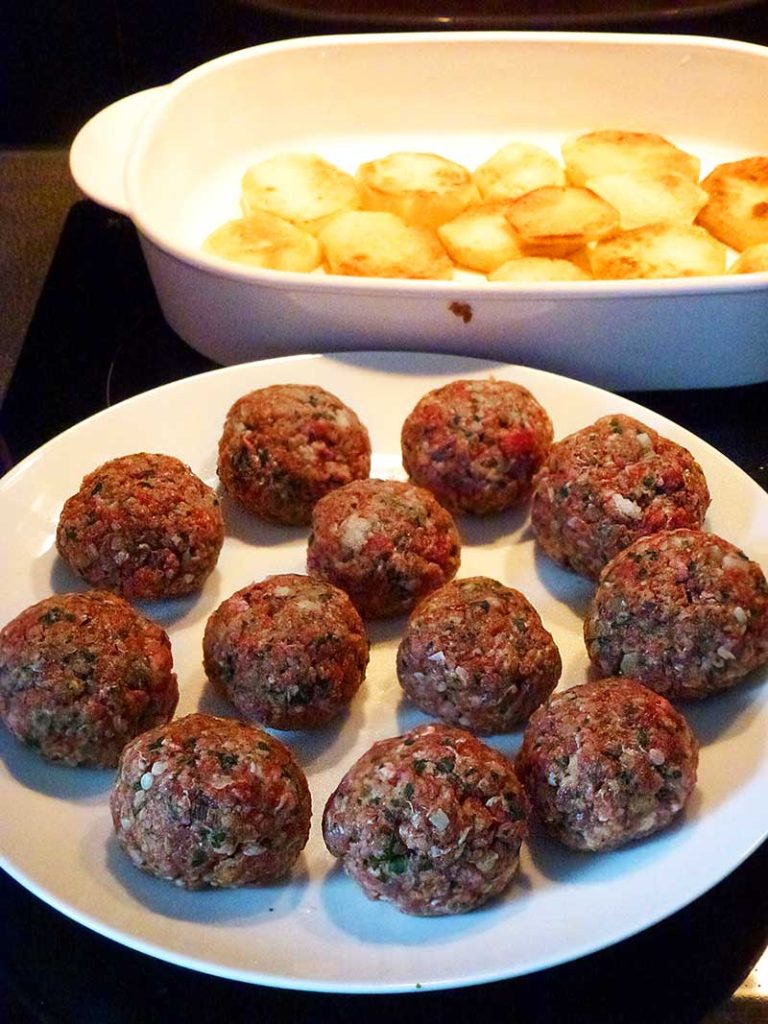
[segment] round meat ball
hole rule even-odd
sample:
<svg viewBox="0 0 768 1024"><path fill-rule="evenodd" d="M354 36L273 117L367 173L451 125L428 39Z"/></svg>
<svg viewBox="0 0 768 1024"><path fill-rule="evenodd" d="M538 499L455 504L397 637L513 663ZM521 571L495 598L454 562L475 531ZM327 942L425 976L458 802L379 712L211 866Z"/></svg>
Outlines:
<svg viewBox="0 0 768 1024"><path fill-rule="evenodd" d="M309 525L313 506L326 493L353 480L367 478L370 472L371 447L368 433L354 412L336 397L319 386L290 384L265 387L240 397L228 412L219 444L218 473L225 491L248 511L268 521L289 525Z"/></svg>
<svg viewBox="0 0 768 1024"><path fill-rule="evenodd" d="M24 610L0 631L0 715L12 734L51 760L74 766L115 767L125 744L135 736L172 718L179 697L169 638L163 629L133 609L125 600L109 592L91 591L50 597Z"/></svg>
<svg viewBox="0 0 768 1024"><path fill-rule="evenodd" d="M441 724L428 724L395 738L379 741L352 766L328 800L323 817L323 833L327 847L370 899L388 901L405 913L427 916L454 914L475 909L506 890L518 869L520 848L527 829L528 801L509 760L464 730Z"/></svg>
<svg viewBox="0 0 768 1024"><path fill-rule="evenodd" d="M452 581L424 599L412 613L397 652L397 674L405 693L423 712L478 734L504 733L527 720L533 710L550 695L557 684L563 664L553 638L543 626L539 615L523 594L485 576Z"/></svg>
<svg viewBox="0 0 768 1024"><path fill-rule="evenodd" d="M286 746L261 729L235 720L194 713L139 736L124 749L109 802L118 843L139 869L185 888L232 887L277 881L289 872L309 838L311 799L305 775Z"/></svg>
<svg viewBox="0 0 768 1024"><path fill-rule="evenodd" d="M660 530L701 527L711 498L703 472L689 451L631 417L617 414L603 417L594 424L555 443L534 481L530 520L536 540L551 559L590 579L596 579L606 562L637 538Z"/></svg>
<svg viewBox="0 0 768 1024"><path fill-rule="evenodd" d="M452 578L457 571L460 559L460 539L454 520L429 491L405 482L372 479L354 482L328 494L316 504L313 514L307 561L309 572L343 589L364 618L373 620L408 613L420 599Z"/></svg>
<svg viewBox="0 0 768 1024"><path fill-rule="evenodd" d="M149 599L183 596L200 589L216 564L224 540L224 526L217 494L175 457L161 454L138 453L110 460L85 476L79 491L65 502L59 521L56 540L59 555L91 586L108 589L128 598Z"/></svg>
<svg viewBox="0 0 768 1024"><path fill-rule="evenodd" d="M444 506L453 512L483 515L499 512L519 504L529 496L533 475L540 467L553 441L553 426L547 413L526 387L504 380L458 380L432 391L421 399L404 422L401 437L403 464L413 482L430 490Z"/></svg>
<svg viewBox="0 0 768 1024"><path fill-rule="evenodd" d="M675 530L641 538L616 556L604 569L585 620L584 635L590 660L605 674L630 676L670 698L701 698L733 686L754 669L768 662L768 586L762 568L734 545L713 534L695 530Z"/></svg>
<svg viewBox="0 0 768 1024"><path fill-rule="evenodd" d="M348 596L341 590L320 579L294 574L277 575L242 589L223 602L207 621L203 644L205 669L209 678L243 716L275 729L300 729L323 726L342 711L354 697L364 677L369 655L369 646L363 622Z"/></svg>
<svg viewBox="0 0 768 1024"><path fill-rule="evenodd" d="M609 850L664 829L683 808L695 785L698 760L698 743L686 720L667 700L630 678L606 678L560 691L532 714L515 764L534 811L553 838L574 849L589 851Z"/></svg>

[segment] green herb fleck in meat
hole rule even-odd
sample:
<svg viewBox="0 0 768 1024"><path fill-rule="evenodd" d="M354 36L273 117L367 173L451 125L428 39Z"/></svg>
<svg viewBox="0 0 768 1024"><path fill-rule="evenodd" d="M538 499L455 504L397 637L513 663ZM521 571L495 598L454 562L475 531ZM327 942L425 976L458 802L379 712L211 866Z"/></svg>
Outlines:
<svg viewBox="0 0 768 1024"><path fill-rule="evenodd" d="M369 860L369 865L378 871L386 881L386 875L401 875L406 871L408 860L404 846L393 833L387 837L381 856L372 856Z"/></svg>

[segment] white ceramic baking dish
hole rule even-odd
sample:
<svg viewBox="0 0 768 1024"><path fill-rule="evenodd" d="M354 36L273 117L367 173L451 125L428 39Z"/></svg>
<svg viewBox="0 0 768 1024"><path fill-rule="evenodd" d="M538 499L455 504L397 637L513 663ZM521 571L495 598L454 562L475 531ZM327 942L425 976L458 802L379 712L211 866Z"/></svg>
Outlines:
<svg viewBox="0 0 768 1024"><path fill-rule="evenodd" d="M133 219L165 318L178 334L200 352L224 364L287 353L362 348L435 350L498 358L548 369L617 390L734 385L768 379L768 274L670 280L526 285L494 284L468 276L449 282L357 279L246 268L202 253L201 241L220 223L239 214L240 179L248 164L280 151L313 151L351 171L362 161L399 149L430 150L474 167L507 141L526 140L557 153L565 136L603 127L658 132L701 158L703 173L721 161L768 153L768 48L725 40L637 34L479 32L329 36L270 43L224 56L193 70L169 85L130 96L99 113L79 133L70 152L73 177L86 194Z"/></svg>

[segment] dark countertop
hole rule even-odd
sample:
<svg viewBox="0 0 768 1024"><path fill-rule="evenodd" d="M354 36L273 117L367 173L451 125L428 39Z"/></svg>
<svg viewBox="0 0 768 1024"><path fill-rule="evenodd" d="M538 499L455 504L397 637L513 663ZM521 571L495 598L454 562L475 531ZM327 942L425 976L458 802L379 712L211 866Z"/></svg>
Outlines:
<svg viewBox="0 0 768 1024"><path fill-rule="evenodd" d="M5 464L18 460L61 429L111 403L166 380L206 370L211 364L188 349L161 321L130 224L82 199L68 175L66 145L78 123L119 95L162 82L223 49L313 29L313 21L265 21L258 9L301 8L302 4L260 4L255 0L188 0L179 26L172 9L142 0L119 0L90 19L62 20L60 4L43 0L31 6L25 36L0 73L27 86L31 77L39 80L31 102L0 150L0 398L4 399L0 436L6 443ZM768 942L768 845L764 844L743 866L684 911L616 947L553 970L503 983L443 993L374 997L301 994L227 981L172 966L122 947L67 919L0 871L0 1020L9 1024L152 1024L182 1015L192 1024L229 1020L328 1021L457 1021L480 1009L487 1019L525 1024L768 1024L768 953L755 963ZM720 391L647 393L632 396L704 437L768 487L768 382L750 387ZM768 42L766 4L722 4L734 12L687 23L678 9L668 28ZM67 44L81 48L77 90L61 74ZM114 20L118 25L109 46L99 48L99 32ZM40 31L50 13L57 31L45 36ZM48 47L31 48L42 37Z"/></svg>
<svg viewBox="0 0 768 1024"><path fill-rule="evenodd" d="M10 30L0 38L0 78L15 98L1 114L0 211L0 438L6 442L5 465L24 457L48 437L111 403L161 382L208 369L212 365L180 342L163 324L129 223L81 199L69 175L67 144L86 117L120 95L163 82L215 54L271 38L359 28L359 17L379 19L417 12L405 28L478 28L465 19L501 13L510 28L583 27L586 13L603 29L690 32L768 43L768 5L757 0L644 4L641 25L634 4L622 2L610 8L591 0L580 3L465 4L337 3L319 4L250 0L185 0L184 5L159 5L148 0L117 0L76 18L54 0L8 7ZM768 1024L768 952L756 963L768 940L768 845L764 845L728 879L670 919L617 946L556 969L509 982L452 991L396 996L330 996L277 990L222 980L168 965L97 936L45 904L0 870L0 1020L5 1024L151 1024L183 1018L191 1024L229 1020L325 1022L458 1021L479 1010L487 1020L531 1024ZM750 387L710 391L642 393L633 397L705 438L768 487L768 382ZM324 9L343 16L320 19Z"/></svg>
<svg viewBox="0 0 768 1024"><path fill-rule="evenodd" d="M66 217L70 207L81 195L68 173L68 151L60 147L48 149L0 149L0 194L3 198L0 208L0 308L4 312L0 321L0 402L6 392Z"/></svg>

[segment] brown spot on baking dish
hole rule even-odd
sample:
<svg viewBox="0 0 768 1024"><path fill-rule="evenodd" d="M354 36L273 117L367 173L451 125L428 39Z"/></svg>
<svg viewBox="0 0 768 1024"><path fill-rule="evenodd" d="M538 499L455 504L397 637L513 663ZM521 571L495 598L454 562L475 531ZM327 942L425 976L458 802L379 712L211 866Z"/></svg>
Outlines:
<svg viewBox="0 0 768 1024"><path fill-rule="evenodd" d="M465 324L471 322L473 315L472 304L455 301L449 304L449 309L454 315L462 320Z"/></svg>

